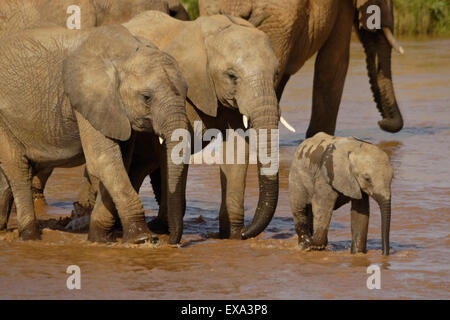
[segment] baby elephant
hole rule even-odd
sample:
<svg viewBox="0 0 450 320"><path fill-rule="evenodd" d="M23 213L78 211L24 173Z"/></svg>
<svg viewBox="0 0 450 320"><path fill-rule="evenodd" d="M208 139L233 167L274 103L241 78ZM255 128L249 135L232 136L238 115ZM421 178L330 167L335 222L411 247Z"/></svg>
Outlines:
<svg viewBox="0 0 450 320"><path fill-rule="evenodd" d="M304 249L324 249L327 244L327 234L331 219L332 211L351 201L352 205L351 209L352 253L366 252L366 246L369 217L369 196L376 200L380 207L382 222L382 251L384 256L389 254L389 239L391 211L391 183L393 176L393 172L388 155L378 147L372 144L353 137L347 138L334 137L323 133L318 133L313 137L306 140L297 148L289 175L289 196L291 208L294 216L295 228L298 235L299 246Z"/></svg>

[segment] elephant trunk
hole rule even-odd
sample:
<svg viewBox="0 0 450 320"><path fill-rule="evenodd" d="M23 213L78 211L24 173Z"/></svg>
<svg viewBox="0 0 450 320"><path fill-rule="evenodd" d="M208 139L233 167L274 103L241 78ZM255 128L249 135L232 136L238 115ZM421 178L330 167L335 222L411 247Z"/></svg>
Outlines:
<svg viewBox="0 0 450 320"><path fill-rule="evenodd" d="M179 129L183 129L188 130L188 123L185 115L178 118L171 115L172 119L167 122L162 131L165 142L165 147L167 155L167 194L168 222L170 235L168 243L173 245L178 244L181 240L183 232L183 219L186 206L186 198L185 193L186 189L187 165L188 164L175 162L172 158L172 152L179 142L175 141L171 141L172 131Z"/></svg>
<svg viewBox="0 0 450 320"><path fill-rule="evenodd" d="M250 119L252 126L256 131L258 143L258 155L257 159L259 187L259 199L255 214L251 223L242 233L242 239L246 239L254 237L261 234L271 221L275 212L278 200L279 185L278 164L278 130L279 114L278 105L275 94L262 97L262 103L257 107L251 108L252 112L250 115Z"/></svg>
<svg viewBox="0 0 450 320"><path fill-rule="evenodd" d="M365 48L367 67L371 88L376 105L381 114L383 119L378 122L380 128L388 132L394 133L400 131L403 127L403 118L397 103L394 91L391 72L391 58L392 48L382 31L372 32L359 29L360 38Z"/></svg>
<svg viewBox="0 0 450 320"><path fill-rule="evenodd" d="M378 200L378 202L380 209L381 214L381 218L382 224L381 222L382 243L382 251L383 255L389 255L390 246L389 243L390 228L391 212L391 199L389 198L387 199L382 199Z"/></svg>

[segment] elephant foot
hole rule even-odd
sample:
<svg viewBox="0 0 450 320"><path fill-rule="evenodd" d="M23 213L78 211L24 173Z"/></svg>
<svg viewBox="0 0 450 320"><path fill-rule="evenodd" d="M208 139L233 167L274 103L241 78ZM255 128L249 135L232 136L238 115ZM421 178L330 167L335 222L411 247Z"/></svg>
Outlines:
<svg viewBox="0 0 450 320"><path fill-rule="evenodd" d="M243 225L241 226L233 226L232 225L230 234L229 239L240 240L242 240L242 235L244 230L244 226Z"/></svg>
<svg viewBox="0 0 450 320"><path fill-rule="evenodd" d="M161 218L157 217L155 218L147 224L149 229L153 232L157 234L169 234L169 232L168 223L162 220Z"/></svg>
<svg viewBox="0 0 450 320"><path fill-rule="evenodd" d="M305 235L299 235L298 238L298 247L302 250L306 251L310 251L311 249L311 239L309 236Z"/></svg>
<svg viewBox="0 0 450 320"><path fill-rule="evenodd" d="M100 243L107 243L114 242L116 241L114 235L113 230L111 229L107 229L103 228L96 223L91 222L89 227L88 240L88 241Z"/></svg>
<svg viewBox="0 0 450 320"><path fill-rule="evenodd" d="M351 250L351 254L364 253L364 254L368 252L367 251L365 247L359 247L352 244Z"/></svg>
<svg viewBox="0 0 450 320"><path fill-rule="evenodd" d="M222 239L242 240L242 234L244 230L245 229L243 225L237 225L239 226L224 227L226 228L221 227L219 233L219 238Z"/></svg>
<svg viewBox="0 0 450 320"><path fill-rule="evenodd" d="M312 251L313 250L324 250L326 247L328 243L327 234L327 232L317 232L319 233L314 235L310 246Z"/></svg>
<svg viewBox="0 0 450 320"><path fill-rule="evenodd" d="M127 223L123 225L123 242L126 243L137 244L141 244L147 242L154 243L155 245L159 241L158 237L151 233L146 223L143 221L141 222L133 221Z"/></svg>
<svg viewBox="0 0 450 320"><path fill-rule="evenodd" d="M41 236L39 226L37 222L35 222L28 224L26 227L19 231L20 238L25 241L36 240L40 240L41 238Z"/></svg>

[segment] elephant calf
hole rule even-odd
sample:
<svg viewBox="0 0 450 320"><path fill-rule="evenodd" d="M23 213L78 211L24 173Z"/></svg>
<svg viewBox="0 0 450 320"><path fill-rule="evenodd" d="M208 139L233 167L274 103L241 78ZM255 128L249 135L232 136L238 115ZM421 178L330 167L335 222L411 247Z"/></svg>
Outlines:
<svg viewBox="0 0 450 320"><path fill-rule="evenodd" d="M13 198L16 206L19 234L23 240L37 240L40 236L34 212L31 180L33 175L49 168L78 166L86 162L88 173L100 180L100 190L90 223L89 240L103 242L112 240L112 226L104 216L115 214L116 208L124 230L123 241L136 243L153 239L145 221L143 205L128 176L127 169L127 160L132 152L136 132L147 132L165 139L166 150L170 155L175 144L169 140L175 129L187 129L187 119L185 107L187 85L174 58L159 50L150 42L135 37L122 26L110 26L83 31L71 31L61 28L37 29L20 33L3 41L0 46L0 230L6 228L9 211ZM182 233L182 217L184 213L184 183L181 179L186 170L186 165L176 165L170 162L168 166L168 192L171 216L176 218L169 220L172 243L178 243Z"/></svg>
<svg viewBox="0 0 450 320"><path fill-rule="evenodd" d="M353 203L351 209L352 253L366 252L366 246L369 217L369 196L376 200L380 207L382 222L382 251L384 256L389 254L389 238L391 207L391 184L393 176L393 172L388 155L375 145L352 137L348 138L334 137L321 132L306 140L297 148L289 175L289 197L300 248L306 249L324 249L327 244L327 235L332 212L350 201Z"/></svg>

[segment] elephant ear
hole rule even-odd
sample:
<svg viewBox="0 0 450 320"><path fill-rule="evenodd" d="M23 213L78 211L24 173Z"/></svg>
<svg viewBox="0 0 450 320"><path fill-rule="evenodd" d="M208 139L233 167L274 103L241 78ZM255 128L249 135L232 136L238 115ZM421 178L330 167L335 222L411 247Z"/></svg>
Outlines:
<svg viewBox="0 0 450 320"><path fill-rule="evenodd" d="M351 152L346 141L339 140L332 144L330 144L322 155L320 167L321 173L325 179L334 189L348 197L355 199L361 199L362 196L358 182L352 171L350 156Z"/></svg>
<svg viewBox="0 0 450 320"><path fill-rule="evenodd" d="M107 51L114 50L108 40L114 41L114 46L121 46L120 39L108 39L104 32L99 32L86 40L81 46L68 56L64 62L63 78L65 91L73 108L89 121L92 126L106 136L113 139L124 141L128 140L131 135L131 125L120 97L118 72L115 67L111 57L112 53Z"/></svg>
<svg viewBox="0 0 450 320"><path fill-rule="evenodd" d="M188 92L187 96L199 110L208 115L213 117L217 117L217 110L218 106L217 97L213 81L209 73L209 67L205 41L201 28L195 23L191 23L186 27L164 48L164 51L170 54L176 59L183 74L188 84Z"/></svg>

